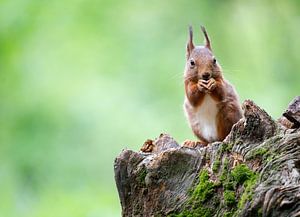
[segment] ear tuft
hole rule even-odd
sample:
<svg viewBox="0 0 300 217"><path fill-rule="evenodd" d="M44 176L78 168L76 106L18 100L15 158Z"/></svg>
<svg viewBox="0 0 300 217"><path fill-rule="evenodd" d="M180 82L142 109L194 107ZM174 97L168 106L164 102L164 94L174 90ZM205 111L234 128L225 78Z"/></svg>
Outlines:
<svg viewBox="0 0 300 217"><path fill-rule="evenodd" d="M211 45L209 37L206 30L204 26L201 26L201 29L205 37L205 48L206 46L209 50L213 50L211 48Z"/></svg>
<svg viewBox="0 0 300 217"><path fill-rule="evenodd" d="M187 57L188 59L191 53L194 48L193 39L193 30L191 24L189 27L189 39L187 43L187 52L186 50L187 54Z"/></svg>

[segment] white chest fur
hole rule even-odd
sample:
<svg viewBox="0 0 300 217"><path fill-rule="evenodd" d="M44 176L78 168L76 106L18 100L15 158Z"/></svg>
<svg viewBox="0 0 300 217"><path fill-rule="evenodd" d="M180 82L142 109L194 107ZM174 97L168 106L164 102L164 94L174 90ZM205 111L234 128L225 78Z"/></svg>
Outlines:
<svg viewBox="0 0 300 217"><path fill-rule="evenodd" d="M218 137L217 133L217 129L216 118L218 112L217 103L211 96L207 95L206 94L203 100L203 101L199 107L194 107L190 106L186 107L187 116L188 116L190 123L191 126L199 132L202 136L204 138L209 142L216 141Z"/></svg>

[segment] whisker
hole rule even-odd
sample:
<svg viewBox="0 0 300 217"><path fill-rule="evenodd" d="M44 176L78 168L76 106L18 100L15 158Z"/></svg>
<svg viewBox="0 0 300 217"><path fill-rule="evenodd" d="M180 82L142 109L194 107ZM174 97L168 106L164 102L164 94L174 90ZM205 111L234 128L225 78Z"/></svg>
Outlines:
<svg viewBox="0 0 300 217"><path fill-rule="evenodd" d="M170 74L170 78L175 79L179 78L183 78L183 73L176 73L171 75Z"/></svg>
<svg viewBox="0 0 300 217"><path fill-rule="evenodd" d="M185 76L184 79L186 81L192 79L194 79L198 77L197 75L188 75L190 76Z"/></svg>

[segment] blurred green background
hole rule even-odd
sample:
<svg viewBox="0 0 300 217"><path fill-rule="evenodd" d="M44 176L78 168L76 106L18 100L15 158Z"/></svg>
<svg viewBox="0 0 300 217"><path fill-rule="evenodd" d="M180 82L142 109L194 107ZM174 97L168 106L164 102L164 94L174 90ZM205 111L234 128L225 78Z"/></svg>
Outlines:
<svg viewBox="0 0 300 217"><path fill-rule="evenodd" d="M182 75L185 62L185 48L188 24L194 24L196 44L202 43L199 25L205 25L211 38L214 51L224 70L225 77L235 85L242 101L248 97L268 111L274 118L278 118L293 97L300 94L300 61L299 57L300 43L300 1L195 1L159 1L133 1L55 0L51 1L35 0L1 0L0 5L0 74L1 78L0 93L1 98L0 115L0 217L101 217L120 216L121 210L114 181L113 166L114 159L124 147L137 150L147 138L155 138L162 132L170 133L179 142L188 139L194 139L183 114L182 105L184 95Z"/></svg>

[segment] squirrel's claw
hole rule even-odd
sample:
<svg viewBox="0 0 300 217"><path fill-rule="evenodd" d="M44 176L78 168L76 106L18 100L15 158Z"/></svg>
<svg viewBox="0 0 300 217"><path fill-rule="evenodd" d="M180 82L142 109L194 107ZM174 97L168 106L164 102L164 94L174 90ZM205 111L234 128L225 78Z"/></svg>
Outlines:
<svg viewBox="0 0 300 217"><path fill-rule="evenodd" d="M211 78L206 86L209 91L213 91L215 89L216 85L216 80L213 78Z"/></svg>
<svg viewBox="0 0 300 217"><path fill-rule="evenodd" d="M199 80L197 84L200 91L207 92L213 91L215 89L216 85L216 80L213 78L212 78L208 80Z"/></svg>
<svg viewBox="0 0 300 217"><path fill-rule="evenodd" d="M203 80L199 80L197 84L199 90L203 92L207 92L208 88L207 87L207 81Z"/></svg>
<svg viewBox="0 0 300 217"><path fill-rule="evenodd" d="M207 144L205 142L201 141L197 141L185 140L182 145L184 147L192 148L201 147L205 147Z"/></svg>

